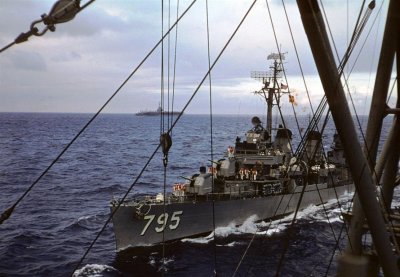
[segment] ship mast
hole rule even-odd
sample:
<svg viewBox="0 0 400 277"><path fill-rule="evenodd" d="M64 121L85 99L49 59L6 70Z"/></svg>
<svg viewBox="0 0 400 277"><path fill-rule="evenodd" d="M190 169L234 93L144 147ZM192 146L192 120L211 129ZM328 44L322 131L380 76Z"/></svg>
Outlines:
<svg viewBox="0 0 400 277"><path fill-rule="evenodd" d="M282 68L282 62L285 58L284 53L272 53L266 58L269 60L274 60L273 64L270 67L270 71L252 71L250 76L254 79L261 80L264 86L258 91L253 92L262 96L265 100L267 104L267 120L265 128L272 135L272 110L274 105L279 105L280 103L281 89L277 79L281 78L283 69ZM277 100L274 104L274 97Z"/></svg>

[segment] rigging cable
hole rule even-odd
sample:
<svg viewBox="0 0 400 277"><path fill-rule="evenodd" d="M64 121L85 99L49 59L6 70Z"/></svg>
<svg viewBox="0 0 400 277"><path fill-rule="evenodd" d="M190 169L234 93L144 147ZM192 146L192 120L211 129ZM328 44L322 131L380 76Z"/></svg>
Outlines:
<svg viewBox="0 0 400 277"><path fill-rule="evenodd" d="M370 151L366 142L366 139L361 124L359 117L355 108L354 103L349 90L347 80L348 79L344 78L347 90L349 91L349 94L352 105L360 131L361 136L364 143L365 151L367 156L367 160L370 160ZM394 236L393 229L393 222L388 219L386 214L383 211L382 215L386 222L390 222L390 226L389 231L390 234L393 238L396 249L398 252L400 251ZM361 16L362 8L360 14L358 18L356 28L361 31L365 26L366 21L368 18L371 11L366 11L366 16L364 16L362 21L358 24L359 20ZM378 200L383 210L385 210L386 204L385 206L385 201L384 197L381 193L375 192L379 195ZM378 186L380 186L378 178L377 173L374 167L372 166L371 171L376 181ZM374 9L375 5L375 1L371 1L369 5L368 4L368 9L370 10ZM375 144L379 139L379 137L375 134L373 144ZM326 19L327 18L325 12L324 7L322 1L321 3L322 9ZM332 34L328 24L329 32L333 42ZM354 32L352 38L356 38L357 36ZM361 52L365 44L364 43L360 51ZM349 239L350 246L351 248L351 242ZM366 4L364 0L363 5ZM379 14L374 18L376 19ZM367 38L369 34L371 33L368 32ZM337 55L337 51L335 47L336 53ZM376 131L379 132L378 128ZM383 5L382 2L381 9ZM371 26L370 30L373 28ZM353 71L354 65L352 69ZM374 22L375 24L375 19ZM357 58L358 60L358 55Z"/></svg>
<svg viewBox="0 0 400 277"><path fill-rule="evenodd" d="M10 217L15 208L27 195L44 176L63 155L80 136L99 115L104 109L126 84L131 78L139 69L158 47L162 41L170 32L177 24L190 9L194 4L198 0L193 0L186 10L182 14L178 19L171 27L168 31L155 45L141 61L137 66L122 83L109 98L100 108L80 130L75 136L64 148L60 153L40 175L35 180L17 200L12 206L8 208L1 214L0 219L0 225L6 220Z"/></svg>
<svg viewBox="0 0 400 277"><path fill-rule="evenodd" d="M356 30L353 34L352 39L356 39L358 40L360 32L364 29L366 22L375 6L375 1L371 1L365 14L360 23L362 9L360 10L360 14L358 18L356 26ZM367 155L367 159L370 160L370 151L368 147L363 129L351 95L348 85L347 81L349 76L343 80L345 80L346 87L349 92L349 95L359 128ZM395 246L398 252L400 252L397 242L394 237L393 228L393 222L387 218L385 213L383 213L383 218L388 222L390 222L390 226L389 231L394 241ZM352 68L351 69L351 73L354 68L360 54L363 49L367 39L372 29L372 25L356 59ZM376 193L381 196L377 198L382 208L385 209L386 205L384 197L382 193ZM380 186L377 174L375 168L371 168L372 174L373 174L378 186ZM375 144L380 138L375 134L373 144ZM383 5L383 1L378 13L374 20L373 26L380 12ZM322 2L321 1L322 10L326 18L325 10ZM330 35L333 42L333 37L328 23L327 22L328 26ZM355 43L349 43L352 44L354 49ZM336 53L338 56L337 51L335 46ZM348 59L350 55L347 55L347 59ZM363 5L366 4L364 0ZM347 50L351 53L351 51ZM376 131L379 132L379 130Z"/></svg>
<svg viewBox="0 0 400 277"><path fill-rule="evenodd" d="M161 89L160 98L160 135L165 132L164 131L164 114L165 110L164 95L164 39L162 39L161 44L161 61L160 82L160 91ZM161 3L161 37L165 36L164 35L164 0L162 0Z"/></svg>
<svg viewBox="0 0 400 277"><path fill-rule="evenodd" d="M248 9L231 35L228 40L220 51L216 58L209 69L204 76L179 114L169 129L166 133L170 134L172 130L179 121L185 111L195 97L210 73L213 69L240 28L245 20L257 1L258 0L254 0ZM161 142L152 153L137 177L128 189L106 221L103 226L94 239L79 261L71 275L75 272L82 263L85 258L100 236L104 231L106 227L116 212L125 200L133 188L141 177L143 173L146 169L150 162L158 151L161 145ZM179 18L179 20L183 17L196 1L194 0ZM156 47L154 47L152 51L146 57L146 59L153 52ZM168 34L171 30L177 23L176 21L175 23L168 32ZM166 37L167 33L163 36L163 40ZM160 40L156 46L158 46L161 42Z"/></svg>
<svg viewBox="0 0 400 277"><path fill-rule="evenodd" d="M161 45L161 70L160 74L161 74L160 78L161 82L160 87L161 104L160 121L160 142L162 146L166 145L167 141L166 137L170 135L164 133L165 125L164 119L165 117L165 106L164 99L165 95L164 84L164 39ZM166 185L167 173L168 155L168 151L163 147L163 208L163 218L164 220L163 225L165 226L167 220L166 215ZM163 275L166 270L165 255L165 228L162 228L162 261L161 268ZM164 34L164 0L161 0L161 38ZM169 34L168 36L168 42L169 40ZM168 123L169 125L169 118Z"/></svg>
<svg viewBox="0 0 400 277"><path fill-rule="evenodd" d="M170 35L168 35L168 45L167 50L168 48L167 62L168 66L167 67L167 113L168 111L167 118L167 127L169 130L170 124ZM168 29L170 28L171 20L171 0L168 0Z"/></svg>
<svg viewBox="0 0 400 277"><path fill-rule="evenodd" d="M206 18L207 40L207 47L208 69L210 73L208 76L209 84L209 99L210 121L210 156L212 163L214 160L213 147L213 116L212 93L212 77L211 73L210 69L211 65L210 50L210 42L209 19L209 13L208 0L205 1L206 9ZM217 255L216 236L215 231L216 227L215 220L215 179L213 167L213 164L210 165L212 170L211 174L212 188L212 213L213 235L213 239L214 261L214 276L217 276Z"/></svg>
<svg viewBox="0 0 400 277"><path fill-rule="evenodd" d="M41 15L41 19L33 21L30 26L30 30L28 32L22 33L12 42L0 49L0 53L6 50L12 46L26 41L33 35L36 36L41 36L45 34L49 30L53 32L56 30L55 25L57 24L64 23L71 20L80 12L86 8L96 0L90 0L80 7L80 0L58 0L52 7L49 13L49 15L45 14ZM35 25L39 23L43 23L47 26L41 31Z"/></svg>
<svg viewBox="0 0 400 277"><path fill-rule="evenodd" d="M381 22L381 12L384 1L382 1L381 5L378 12L373 21L372 26L374 26L376 21L379 15L379 19L378 24L376 28L375 41L374 39L373 53L371 59L371 61L369 71L368 84L366 90L368 92L370 91L371 76L372 74L373 61L375 61L375 57L376 53L378 38L379 27ZM372 31L372 27L371 27L364 41L362 48L363 49L368 37ZM358 60L362 52L361 49L356 57L356 61ZM365 105L362 114L366 114L367 105ZM364 102L366 102L368 98L368 93L366 93L365 95ZM352 71L356 64L356 62L355 61L353 67L351 70ZM362 125L364 122L364 120L362 120Z"/></svg>
<svg viewBox="0 0 400 277"><path fill-rule="evenodd" d="M281 65L283 69L283 71L285 78L286 84L288 85L288 89L290 88L289 87L285 71L283 65L282 59L282 55L279 47L278 44L277 36L275 30L268 2L268 0L266 0L266 3L271 24L274 36L277 49L279 54L280 62ZM257 232L255 232L252 237L241 258L233 274L233 276L235 276L248 251L254 240L255 236ZM292 107L300 137L303 139L296 112L293 104L292 102ZM282 197L274 214L276 214L282 202L283 198L284 197ZM292 199L293 195L294 194L292 194L288 203L285 208L285 210L287 209L291 199ZM284 127L286 130L285 120L284 122L282 114L281 112L281 116ZM263 88L264 96L265 100L267 100L267 97L265 92ZM314 114L311 103L310 96L309 98L311 109L313 113ZM292 156L293 154L293 150L292 145L290 148L292 152ZM306 87L307 95L309 95L308 92L307 85ZM271 224L267 227L267 231L270 228ZM293 42L294 42L292 31L291 33ZM304 82L305 82L304 78L304 74L302 74ZM297 54L297 49L295 45L296 52ZM303 73L302 68L301 68L301 72ZM289 26L291 32L290 24L289 25ZM299 61L300 67L302 66L301 65ZM279 90L279 86L278 84L278 88ZM285 11L286 13L286 8ZM287 18L287 13L286 16Z"/></svg>
<svg viewBox="0 0 400 277"><path fill-rule="evenodd" d="M374 7L374 2L372 2L369 4L369 8L366 12L364 16L363 23L358 25L357 25L355 33L360 33L363 28L359 27L365 25L366 21L368 18L371 12ZM348 48L347 53L351 53L354 48L359 37L360 36L357 37L353 35L352 38L352 42L350 46L350 51ZM326 97L324 97L323 101L324 105L323 107L324 109L327 103L326 100ZM349 77L351 73L350 71L349 75L346 80L346 87L348 88L347 80ZM346 64L347 62L343 60L342 60L341 64ZM342 72L344 67L342 65L341 69L342 69L339 73ZM336 48L335 47L336 53L337 57L338 55ZM329 22L327 22L328 26L329 29ZM329 115L329 110L327 116L328 117ZM364 45L366 40L365 40L363 45ZM353 66L352 70L354 68L354 64ZM333 39L331 35L332 40L333 42ZM340 208L340 203L338 203L339 205ZM370 33L368 33L367 38L369 34ZM321 116L320 114L319 117ZM358 32L357 30L358 28Z"/></svg>
<svg viewBox="0 0 400 277"><path fill-rule="evenodd" d="M248 252L254 241L255 237L257 233L257 229L252 235L251 239L243 253L238 263L232 276L233 277L237 274L239 269L243 262ZM272 217L273 218L275 217L278 211L281 206L284 196L283 194L275 210ZM285 213L288 208L294 193L290 195L290 197L288 202L284 210L283 214L286 214ZM287 130L286 127L285 122L283 119L283 115L278 104L279 111L283 125L284 125L285 130ZM264 87L261 91L263 92L264 100L267 101L267 96L265 92L265 91ZM270 228L272 225L272 221L270 221L270 223L267 227L265 231L267 232ZM291 153L293 156L293 149L291 143L290 146ZM275 98L275 100L278 101L276 94L274 92ZM280 91L279 87L278 86L278 91ZM288 175L289 173L290 169L287 173ZM280 51L279 48L278 51Z"/></svg>
<svg viewBox="0 0 400 277"><path fill-rule="evenodd" d="M171 115L171 122L168 126L172 125L174 112L174 106L175 90L176 72L176 68L177 50L178 32L178 24L175 29L175 36L174 55L174 65L173 72L172 91L172 96ZM177 0L177 4L176 15L178 19L179 11L179 0ZM172 136L172 133L171 134Z"/></svg>
<svg viewBox="0 0 400 277"><path fill-rule="evenodd" d="M390 90L389 96L387 100L386 104L389 104L389 102L393 92L395 86L398 78L398 76L396 76L392 85L392 88Z"/></svg>
<svg viewBox="0 0 400 277"><path fill-rule="evenodd" d="M71 277L78 268L82 263L101 235L104 231L106 227L116 212L120 207L127 197L142 175L145 170L158 151L161 146L161 139L160 142L147 161L140 172L119 202L115 209L111 213L101 229L98 233L85 252L75 267L71 274ZM193 0L190 4L179 17L176 21L171 27L162 37L139 64L131 73L128 77L120 86L117 90L102 107L98 112L87 124L84 128L86 129L87 127L94 119L105 107L127 82L136 72L141 66L151 55L155 50L161 43L165 38L178 23L187 13L192 7L197 0ZM170 134L173 127L172 125L166 134ZM173 125L175 125L180 117L179 116ZM182 111L180 115L184 112Z"/></svg>
<svg viewBox="0 0 400 277"><path fill-rule="evenodd" d="M268 7L268 11L271 22L272 27L274 34L276 45L279 53L281 65L283 69L282 56L282 55L279 48L276 34L274 26L272 19L271 13L269 8L268 1L266 1L267 7ZM294 41L293 34L291 30L290 23L287 15L286 8L285 9L286 19L287 19L293 43L295 47L298 60L301 70L307 93L309 97L307 86L305 81L304 76L301 65L298 55L296 45ZM241 260L239 262L233 275L234 276L237 272L243 260L243 259L251 245L254 239L256 233L254 233L253 236L246 249L242 256ZM301 136L303 141L306 136L302 137L302 136L298 122L296 113L292 102L292 106L299 131L300 136L300 138ZM283 70L286 82L288 85L286 74L284 70ZM327 216L327 212L323 203L324 211ZM281 112L282 121L285 126L285 120L284 122L282 114ZM310 96L309 99L311 108L312 110L312 106L310 98ZM318 193L321 199L321 195L318 189ZM286 210L290 201L290 199L285 209ZM264 96L266 99L266 95L264 90ZM314 111L313 113L313 119L315 116ZM338 198L337 194L335 189L335 192L337 198ZM282 202L280 202L277 209L278 209L281 203ZM330 223L331 228L333 232L333 228ZM326 101L324 105L326 106ZM293 195L289 198L291 199ZM286 126L283 127L286 129ZM333 233L336 239L334 232ZM285 6L283 2L284 8ZM301 193L304 193L304 189L303 192ZM329 220L329 218L328 221L330 224ZM331 178L333 178L332 175ZM298 205L300 204L299 202ZM339 205L340 207L340 202Z"/></svg>
<svg viewBox="0 0 400 277"><path fill-rule="evenodd" d="M322 114L322 112L325 108L327 103L326 104L326 100L320 103L319 110L320 110L319 115L318 117L315 117L315 114L313 118L314 123L314 127L310 129L318 128L317 127L317 122L319 121ZM327 212L324 205L323 205L326 216L327 214ZM287 20L290 27L289 19L288 21L287 12L286 14ZM317 186L318 192L321 198L321 196L318 187ZM307 136L306 134L302 139L304 140ZM331 229L333 231L333 228L330 223ZM336 189L335 192L336 196L338 199L336 191ZM293 34L292 37L293 42L294 42L293 38ZM315 118L319 118L317 119L319 120L315 120ZM327 119L328 117L328 113L326 118ZM334 231L333 233L336 238ZM304 74L303 76L303 81L304 79ZM340 203L338 203L339 205L340 208ZM285 6L283 2L284 8ZM285 7L285 11L286 13L286 9ZM299 150L301 147L297 149ZM325 159L326 161L326 156ZM298 152L297 150L296 152ZM295 46L295 43L294 44ZM307 86L306 87L307 89ZM311 103L310 104L311 106ZM326 123L326 120L325 121ZM332 176L331 177L332 179Z"/></svg>
<svg viewBox="0 0 400 277"><path fill-rule="evenodd" d="M340 77L343 73L344 65L346 64L355 45L363 28L364 28L365 24L368 19L371 12L374 7L374 4L370 4L369 8L366 13L363 19L363 24L356 24L356 29L353 34L350 45L348 47L344 57L341 62L338 69ZM278 265L276 272L276 276L280 275L280 271L283 263L283 259L286 252L288 248L288 240L286 240L285 247L280 259ZM305 188L304 185L299 201L298 205L297 205L295 214L291 223L290 228L294 225L295 220ZM324 124L325 126L329 115L328 111ZM360 16L361 18L362 8L361 10L357 21L358 23ZM316 116L320 117L322 115L323 109L321 109L321 113ZM326 216L327 214L326 210L324 205L323 206ZM332 228L330 221L329 224L333 232L333 226ZM307 136L306 134L303 138L304 141ZM315 121L315 126L317 126L317 121ZM322 106L324 107L327 105L325 104ZM335 189L336 198L337 194ZM338 202L340 208L340 204L338 200ZM316 117L314 115L313 119ZM320 103L324 102L324 100ZM324 156L325 154L323 150ZM304 144L305 148L305 141ZM339 86L339 80L338 81ZM295 151L298 152L300 151ZM319 194L319 189L318 192Z"/></svg>

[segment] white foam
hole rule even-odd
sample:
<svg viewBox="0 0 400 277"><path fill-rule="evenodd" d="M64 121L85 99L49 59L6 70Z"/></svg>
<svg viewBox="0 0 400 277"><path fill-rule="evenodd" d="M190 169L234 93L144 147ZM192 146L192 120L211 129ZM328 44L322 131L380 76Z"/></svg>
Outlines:
<svg viewBox="0 0 400 277"><path fill-rule="evenodd" d="M214 234L213 232L208 235L209 236L204 237L190 238L185 238L180 241L184 242L200 244L206 244L213 240L214 236Z"/></svg>
<svg viewBox="0 0 400 277"><path fill-rule="evenodd" d="M148 264L152 265L153 267L156 263L156 258L152 256L149 256L149 260Z"/></svg>
<svg viewBox="0 0 400 277"><path fill-rule="evenodd" d="M217 246L222 247L235 247L233 246L244 244L240 242L232 241L234 242L231 242L227 244L223 245L221 244L217 244Z"/></svg>
<svg viewBox="0 0 400 277"><path fill-rule="evenodd" d="M252 234L260 235L269 234L275 233L281 231L283 227L278 226L270 229L267 231L259 231L260 227L265 227L270 225L270 223L261 222L257 223L255 222L259 219L254 215L248 218L242 225L236 226L234 222L233 222L227 226L215 228L215 235L218 237L222 237L224 238L230 236L228 235ZM208 236L204 237L191 238L187 238L180 240L183 242L203 244L206 244L213 240L214 236L214 232L211 232ZM229 244L223 246L234 246Z"/></svg>
<svg viewBox="0 0 400 277"><path fill-rule="evenodd" d="M77 221L79 222L82 221L91 219L93 216L91 215L85 215L87 216L83 216L79 217Z"/></svg>
<svg viewBox="0 0 400 277"><path fill-rule="evenodd" d="M148 264L154 267L160 266L157 268L158 272L166 272L168 269L168 265L174 262L174 258L173 257L169 258L165 257L166 258L158 258L150 255L149 258Z"/></svg>
<svg viewBox="0 0 400 277"><path fill-rule="evenodd" d="M353 196L353 193L346 193L337 199L332 199L322 205L317 206L312 204L307 207L308 208L303 209L297 213L296 220L304 218L315 221L329 223L338 222L342 221L341 217L341 213L348 210L348 208L353 204L348 200L351 200ZM294 215L295 214L290 214L281 221L287 220L291 221ZM341 205L341 207L338 207L338 201Z"/></svg>
<svg viewBox="0 0 400 277"><path fill-rule="evenodd" d="M119 273L119 271L114 268L113 267L108 265L92 264L87 264L82 268L77 270L73 273L73 277L83 276L100 277L104 275L102 273L106 272L110 273L111 272Z"/></svg>
<svg viewBox="0 0 400 277"><path fill-rule="evenodd" d="M294 213L292 213L284 217L276 220L256 222L259 219L254 215L249 217L243 224L238 226L233 222L227 226L215 228L215 235L218 237L227 237L230 235L251 234L269 236L282 232L290 225L293 219ZM335 222L342 222L341 217L341 212L347 210L348 201L353 198L353 193L346 193L339 198L339 202L341 202L341 209L338 207L334 207L338 204L338 199L333 199L322 205L317 206L315 205L311 205L297 213L296 220L304 218L308 220L312 220L320 222L332 223ZM206 244L213 240L214 236L213 232L206 237L188 238L180 240L183 242L201 244ZM232 246L230 245L222 245L225 246ZM324 207L327 212L324 211Z"/></svg>

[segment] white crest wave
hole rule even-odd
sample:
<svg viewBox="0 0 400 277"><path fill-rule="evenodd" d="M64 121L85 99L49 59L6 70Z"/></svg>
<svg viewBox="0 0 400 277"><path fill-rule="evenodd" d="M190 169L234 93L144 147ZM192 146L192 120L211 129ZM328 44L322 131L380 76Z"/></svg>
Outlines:
<svg viewBox="0 0 400 277"><path fill-rule="evenodd" d="M118 273L119 271L111 266L107 265L93 264L87 264L82 268L77 270L73 273L73 277L87 276L94 277L99 277L105 275L102 273L110 273L115 272L113 273Z"/></svg>
<svg viewBox="0 0 400 277"><path fill-rule="evenodd" d="M292 213L282 218L275 220L257 222L258 218L254 215L248 218L243 224L238 226L234 222L227 226L215 228L215 236L225 238L231 235L250 234L270 236L284 231L291 223L293 219L294 213ZM297 213L296 220L302 219L306 219L314 221L327 223L342 222L341 215L342 211L347 211L348 207L347 203L352 199L353 195L352 193L346 193L338 199L333 199L322 205L311 205ZM185 238L181 240L183 243L207 244L214 239L214 232L212 232L208 235L203 237L189 238ZM234 246L236 243L231 243L222 246ZM341 208L337 207L338 201L341 203Z"/></svg>

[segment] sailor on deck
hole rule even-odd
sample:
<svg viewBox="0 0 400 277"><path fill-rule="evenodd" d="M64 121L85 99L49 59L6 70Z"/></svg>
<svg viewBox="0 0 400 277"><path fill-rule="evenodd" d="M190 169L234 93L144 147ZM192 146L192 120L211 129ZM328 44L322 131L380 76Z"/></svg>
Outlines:
<svg viewBox="0 0 400 277"><path fill-rule="evenodd" d="M258 118L260 117L254 116L252 119L252 123L254 127L253 127L252 131L254 131L254 132L259 134L260 133L264 130L264 126L263 128L262 123L260 119Z"/></svg>

